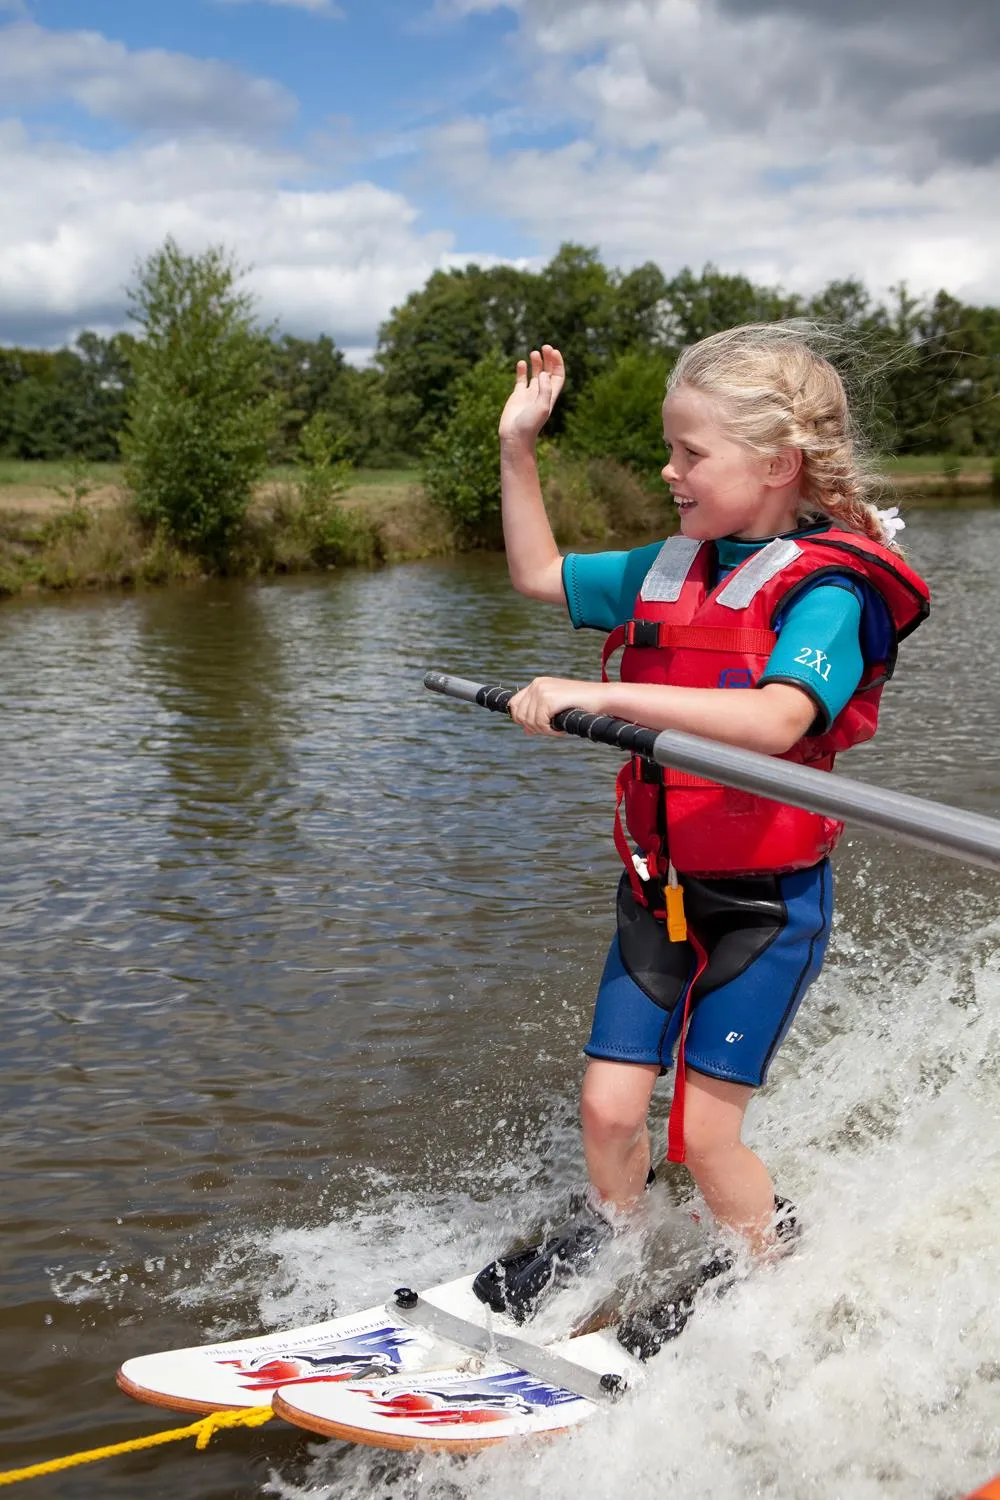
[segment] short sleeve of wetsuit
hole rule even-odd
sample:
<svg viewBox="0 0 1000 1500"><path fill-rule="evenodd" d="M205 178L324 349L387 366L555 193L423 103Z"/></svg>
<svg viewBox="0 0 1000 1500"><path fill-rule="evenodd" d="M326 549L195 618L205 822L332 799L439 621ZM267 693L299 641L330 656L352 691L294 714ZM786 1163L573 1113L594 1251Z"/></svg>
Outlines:
<svg viewBox="0 0 1000 1500"><path fill-rule="evenodd" d="M567 554L563 561L563 583L570 619L575 628L591 628L608 632L632 617L634 602L645 577L662 547L661 541L634 550L585 554Z"/></svg>
<svg viewBox="0 0 1000 1500"><path fill-rule="evenodd" d="M779 637L757 686L772 682L786 682L805 690L817 705L817 719L809 733L824 733L855 692L864 670L860 633L864 595L846 577L843 582L818 584L797 597L776 622Z"/></svg>

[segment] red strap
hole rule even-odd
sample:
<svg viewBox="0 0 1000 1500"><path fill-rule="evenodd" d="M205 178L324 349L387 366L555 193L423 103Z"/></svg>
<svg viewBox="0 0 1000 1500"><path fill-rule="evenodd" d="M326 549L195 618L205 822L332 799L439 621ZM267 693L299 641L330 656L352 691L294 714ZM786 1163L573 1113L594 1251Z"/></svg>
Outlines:
<svg viewBox="0 0 1000 1500"><path fill-rule="evenodd" d="M632 857L632 852L622 825L621 808L627 786L633 778L632 762L627 760L616 779L616 800L613 829L613 835L616 848L628 874L634 895L641 904L646 905L646 898L642 883Z"/></svg>
<svg viewBox="0 0 1000 1500"><path fill-rule="evenodd" d="M694 774L667 767L663 767L663 785L666 789L687 788L703 788L707 787L718 789L720 784Z"/></svg>
<svg viewBox="0 0 1000 1500"><path fill-rule="evenodd" d="M777 641L777 633L767 629L692 626L667 627L661 634L660 645L677 648L769 656Z"/></svg>
<svg viewBox="0 0 1000 1500"><path fill-rule="evenodd" d="M686 626L674 626L661 621L657 627L655 649L690 649L769 657L777 641L777 634L769 629ZM602 654L602 681L608 681L607 664L611 656L623 645L633 647L637 620L631 619L613 630L607 637Z"/></svg>
<svg viewBox="0 0 1000 1500"><path fill-rule="evenodd" d="M686 1074L685 1053L692 990L704 971L707 963L707 953L689 926L687 939L696 954L696 967L685 992L683 1017L676 1061L674 1089L668 1125L668 1146L667 1161L682 1164L685 1160L684 1117L686 1086Z"/></svg>
<svg viewBox="0 0 1000 1500"><path fill-rule="evenodd" d="M602 652L602 681L608 682L607 664L611 656L625 643L625 625L618 625L608 636Z"/></svg>

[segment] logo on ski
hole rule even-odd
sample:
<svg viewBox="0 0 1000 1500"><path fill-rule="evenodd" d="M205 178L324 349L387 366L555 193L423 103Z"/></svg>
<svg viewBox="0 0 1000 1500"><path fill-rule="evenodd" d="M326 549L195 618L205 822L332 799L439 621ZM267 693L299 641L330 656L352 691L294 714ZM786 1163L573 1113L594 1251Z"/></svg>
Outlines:
<svg viewBox="0 0 1000 1500"><path fill-rule="evenodd" d="M374 1412L385 1418L406 1421L414 1421L426 1426L467 1425L500 1421L515 1416L530 1416L538 1410L561 1405L578 1399L574 1393L536 1381L523 1373L511 1372L437 1390L425 1388L406 1391L372 1388L368 1391Z"/></svg>
<svg viewBox="0 0 1000 1500"><path fill-rule="evenodd" d="M320 1343L275 1354L261 1353L257 1358L218 1361L224 1365L231 1366L240 1377L239 1384L244 1389L257 1392L275 1390L282 1386L326 1382L338 1382L396 1374L402 1366L401 1348L416 1342L410 1334L395 1327L388 1326L337 1341L334 1345Z"/></svg>

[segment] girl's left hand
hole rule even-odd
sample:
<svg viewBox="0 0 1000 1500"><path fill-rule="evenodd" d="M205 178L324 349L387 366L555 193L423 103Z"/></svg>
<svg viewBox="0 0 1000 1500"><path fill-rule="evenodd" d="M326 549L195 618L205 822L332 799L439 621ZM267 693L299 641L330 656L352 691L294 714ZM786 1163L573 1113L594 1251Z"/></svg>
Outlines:
<svg viewBox="0 0 1000 1500"><path fill-rule="evenodd" d="M603 711L600 701L604 684L569 679L538 677L511 699L508 711L511 718L530 734L554 735L560 732L552 728L551 721L556 714L570 708L578 708L588 712L599 713Z"/></svg>

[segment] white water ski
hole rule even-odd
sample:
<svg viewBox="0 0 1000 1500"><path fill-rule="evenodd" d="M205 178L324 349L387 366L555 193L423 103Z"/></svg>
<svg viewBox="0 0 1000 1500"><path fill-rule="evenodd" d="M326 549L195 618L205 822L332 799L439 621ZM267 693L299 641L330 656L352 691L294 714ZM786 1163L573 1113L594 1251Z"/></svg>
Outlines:
<svg viewBox="0 0 1000 1500"><path fill-rule="evenodd" d="M471 1276L435 1287L416 1299L416 1312L389 1303L311 1326L254 1338L141 1356L125 1361L118 1373L118 1385L132 1397L167 1408L198 1413L273 1404L276 1414L309 1430L355 1442L394 1448L440 1448L464 1452L513 1437L563 1429L588 1418L614 1397L615 1379L624 1387L640 1380L643 1367L626 1353L609 1330L541 1342L507 1318L494 1314L473 1296Z"/></svg>

